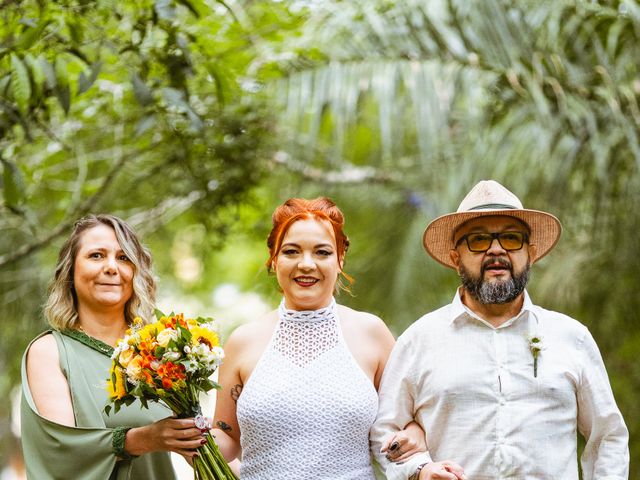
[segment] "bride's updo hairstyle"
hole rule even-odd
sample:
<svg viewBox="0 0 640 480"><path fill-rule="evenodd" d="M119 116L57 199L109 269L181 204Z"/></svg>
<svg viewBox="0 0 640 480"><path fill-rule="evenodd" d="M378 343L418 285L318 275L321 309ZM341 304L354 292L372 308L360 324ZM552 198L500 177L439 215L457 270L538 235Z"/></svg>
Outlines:
<svg viewBox="0 0 640 480"><path fill-rule="evenodd" d="M349 239L343 230L344 224L344 215L331 199L324 197L319 197L314 199L290 198L276 208L273 213L272 218L273 227L267 239L267 244L270 256L266 264L268 271L271 272L285 236L291 225L296 221L310 219L329 221L333 230L336 242L336 251L339 264L344 265L345 256L349 246ZM354 282L350 276L343 272L341 267L340 273L350 285ZM347 290L349 289L338 278L337 288Z"/></svg>

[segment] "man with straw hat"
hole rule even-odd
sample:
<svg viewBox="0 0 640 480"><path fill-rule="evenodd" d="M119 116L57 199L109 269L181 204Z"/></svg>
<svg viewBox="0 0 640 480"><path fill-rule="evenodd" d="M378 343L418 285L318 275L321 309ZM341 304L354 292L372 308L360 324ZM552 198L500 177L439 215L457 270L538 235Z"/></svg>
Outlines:
<svg viewBox="0 0 640 480"><path fill-rule="evenodd" d="M373 450L386 468L388 479L456 479L465 477L445 459L456 460L471 480L520 479L547 479L578 480L577 431L583 435L586 443L581 459L583 480L626 480L629 472L628 430L617 407L599 350L586 327L569 317L533 304L526 290L530 266L550 252L560 238L561 226L557 218L547 212L525 209L514 194L495 181L481 181L468 193L456 212L439 217L429 224L423 236L425 250L438 262L457 271L462 282L451 303L417 320L397 341L382 378L378 416L371 433ZM428 435L429 454L419 454L401 462L388 463L402 456L402 444L384 442L390 433L400 430L415 417Z"/></svg>

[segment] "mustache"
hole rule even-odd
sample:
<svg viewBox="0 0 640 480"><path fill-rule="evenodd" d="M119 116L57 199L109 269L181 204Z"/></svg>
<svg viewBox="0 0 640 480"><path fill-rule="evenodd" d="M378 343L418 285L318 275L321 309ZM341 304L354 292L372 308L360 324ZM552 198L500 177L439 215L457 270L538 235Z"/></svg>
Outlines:
<svg viewBox="0 0 640 480"><path fill-rule="evenodd" d="M506 268L512 273L513 273L512 269L512 265L510 261L506 259L502 258L491 258L493 259L488 259L483 262L481 268L481 273L483 274L489 266L493 266L498 265L502 267Z"/></svg>

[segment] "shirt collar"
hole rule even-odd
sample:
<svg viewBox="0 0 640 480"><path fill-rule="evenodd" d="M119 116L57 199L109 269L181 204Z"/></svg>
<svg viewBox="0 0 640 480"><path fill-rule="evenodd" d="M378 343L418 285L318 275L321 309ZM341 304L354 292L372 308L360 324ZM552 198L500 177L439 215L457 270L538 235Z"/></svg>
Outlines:
<svg viewBox="0 0 640 480"><path fill-rule="evenodd" d="M485 324L490 327L496 329L491 324L487 322L463 304L460 294L461 286L456 291L452 302L450 311L451 315L450 322L452 324L457 320L466 317L471 317ZM523 306L518 314L504 323L499 328L503 328L508 326L515 322L518 318L522 317L525 313L530 312L530 315L538 325L539 319L534 310L534 306L526 289L525 288Z"/></svg>

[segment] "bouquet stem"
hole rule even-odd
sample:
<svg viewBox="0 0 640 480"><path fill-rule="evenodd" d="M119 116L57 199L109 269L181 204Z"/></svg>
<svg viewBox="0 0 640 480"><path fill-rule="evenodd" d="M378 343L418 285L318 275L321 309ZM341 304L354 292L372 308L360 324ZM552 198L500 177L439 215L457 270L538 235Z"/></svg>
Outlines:
<svg viewBox="0 0 640 480"><path fill-rule="evenodd" d="M238 480L224 459L217 445L210 434L208 432L205 436L207 443L198 449L199 457L193 458L194 480Z"/></svg>

